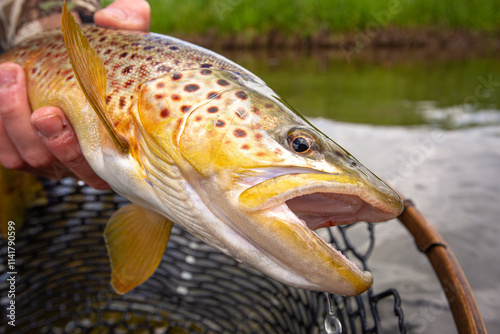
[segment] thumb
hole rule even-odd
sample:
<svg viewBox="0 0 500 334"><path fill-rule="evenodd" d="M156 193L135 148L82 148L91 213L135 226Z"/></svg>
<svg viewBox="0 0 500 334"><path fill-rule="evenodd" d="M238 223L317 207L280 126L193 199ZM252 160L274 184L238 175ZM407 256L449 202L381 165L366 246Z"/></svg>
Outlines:
<svg viewBox="0 0 500 334"><path fill-rule="evenodd" d="M150 21L150 7L148 2L144 0L117 0L105 8L98 11L94 14L94 20L97 25L107 27L130 30L149 31Z"/></svg>

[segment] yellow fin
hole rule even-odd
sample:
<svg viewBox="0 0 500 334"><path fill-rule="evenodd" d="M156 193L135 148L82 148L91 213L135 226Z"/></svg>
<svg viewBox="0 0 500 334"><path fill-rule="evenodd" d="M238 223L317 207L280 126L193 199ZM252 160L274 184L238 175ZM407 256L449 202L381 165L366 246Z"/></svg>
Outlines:
<svg viewBox="0 0 500 334"><path fill-rule="evenodd" d="M107 73L101 58L90 44L88 40L71 14L68 9L65 1L63 4L62 17L62 32L66 48L73 70L82 90L90 104L98 115L106 130L113 140L113 141L124 153L128 152L129 146L127 142L113 127L113 123L108 117L106 105Z"/></svg>
<svg viewBox="0 0 500 334"><path fill-rule="evenodd" d="M106 243L111 264L112 274L111 283L113 287L118 294L124 294L146 281L154 272L160 263L168 241L173 223L162 216L158 214L134 204L130 204L118 210L109 220L104 231Z"/></svg>

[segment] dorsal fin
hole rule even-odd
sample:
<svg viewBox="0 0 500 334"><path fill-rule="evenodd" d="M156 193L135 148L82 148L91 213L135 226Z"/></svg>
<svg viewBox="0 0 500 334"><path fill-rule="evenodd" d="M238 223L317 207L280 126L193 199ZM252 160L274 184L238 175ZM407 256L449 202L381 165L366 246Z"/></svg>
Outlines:
<svg viewBox="0 0 500 334"><path fill-rule="evenodd" d="M106 101L107 75L105 67L100 57L92 46L67 8L66 2L64 0L62 14L62 31L64 40L70 61L76 77L87 99L99 117L109 135L117 146L124 153L128 152L129 146L126 140L115 130L112 122L107 113Z"/></svg>

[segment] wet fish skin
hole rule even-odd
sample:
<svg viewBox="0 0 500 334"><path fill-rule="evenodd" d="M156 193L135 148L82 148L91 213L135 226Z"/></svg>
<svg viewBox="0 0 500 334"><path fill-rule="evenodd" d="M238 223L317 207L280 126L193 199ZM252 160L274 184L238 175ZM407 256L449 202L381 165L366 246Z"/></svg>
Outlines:
<svg viewBox="0 0 500 334"><path fill-rule="evenodd" d="M234 63L214 53L174 38L155 34L122 31L84 26L83 31L103 62L107 73L106 110L114 131L127 142L127 152L120 151L108 134L82 91L68 59L62 36L59 31L48 32L1 57L0 61L14 61L24 66L27 74L30 103L33 109L48 105L58 106L64 110L76 131L85 156L96 173L110 184L114 190L151 213L150 218L175 222L207 243L285 283L299 287L348 295L358 294L366 290L372 283L371 275L358 269L321 240L311 229L363 220L380 221L395 217L401 210L401 201L396 193L360 164L354 158L289 108L261 79ZM119 228L109 228L107 238L116 277L113 285L122 294L141 282L129 283L141 271L126 266L134 252L129 250L113 255L113 242L131 241ZM133 233L151 232L145 240L164 228L149 228L154 225L142 221L143 225ZM111 220L132 225L125 212L120 212ZM314 204L319 199L337 211L320 209ZM143 256L148 256L147 242L137 250ZM134 218L147 216L132 208ZM152 261L146 265L154 270L157 266ZM298 152L308 146L307 152Z"/></svg>

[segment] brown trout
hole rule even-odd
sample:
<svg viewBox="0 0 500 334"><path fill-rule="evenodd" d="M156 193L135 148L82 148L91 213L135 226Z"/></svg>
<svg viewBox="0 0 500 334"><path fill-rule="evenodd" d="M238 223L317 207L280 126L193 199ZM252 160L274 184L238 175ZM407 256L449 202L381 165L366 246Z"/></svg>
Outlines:
<svg viewBox="0 0 500 334"><path fill-rule="evenodd" d="M176 223L210 245L282 282L296 287L350 296L362 293L372 285L372 274L362 271L313 231L319 228L361 221L379 222L395 218L402 210L401 198L395 192L348 153L293 110L254 74L215 53L177 39L152 33L129 32L95 27L79 27L65 7L63 11L62 30L46 32L2 56L0 60L20 63L26 70L31 107L56 106L64 110L76 131L84 155L95 172L117 192L133 203L117 211L108 222L105 234L112 270L112 285L118 293L125 293L145 281L157 268L166 247L172 224Z"/></svg>

